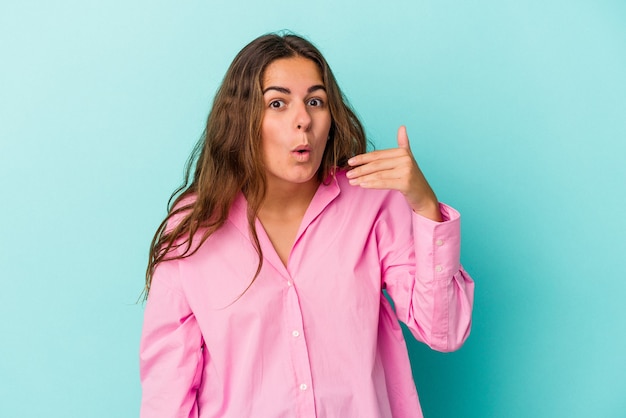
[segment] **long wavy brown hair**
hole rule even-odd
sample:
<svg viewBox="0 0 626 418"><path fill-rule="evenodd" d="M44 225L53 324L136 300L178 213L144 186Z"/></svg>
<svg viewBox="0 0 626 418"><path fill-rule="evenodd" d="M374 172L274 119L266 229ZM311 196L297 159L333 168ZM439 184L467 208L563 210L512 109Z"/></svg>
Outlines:
<svg viewBox="0 0 626 418"><path fill-rule="evenodd" d="M254 247L259 257L256 273L251 279L250 287L262 268L263 256L255 226L255 220L266 193L266 174L261 155L261 125L264 109L262 86L264 71L271 62L282 58L301 57L309 59L319 67L327 93L331 122L329 137L316 178L321 182L332 176L336 168L345 168L349 158L366 151L367 143L363 127L342 93L328 64L318 49L306 39L293 34L268 34L255 39L241 50L233 60L214 99L204 132L194 148L187 162L183 184L172 194L168 203L168 214L159 226L151 243L145 283L144 298L148 296L155 268L160 262L188 257L194 254L206 239L223 225L228 217L231 205L241 191L247 200L247 219Z"/></svg>

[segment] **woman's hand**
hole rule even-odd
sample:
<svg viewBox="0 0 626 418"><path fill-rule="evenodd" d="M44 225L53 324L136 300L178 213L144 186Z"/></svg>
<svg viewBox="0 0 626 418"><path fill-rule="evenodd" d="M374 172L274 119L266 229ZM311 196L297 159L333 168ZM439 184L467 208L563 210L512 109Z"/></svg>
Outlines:
<svg viewBox="0 0 626 418"><path fill-rule="evenodd" d="M438 222L442 220L438 202L435 194L422 173L412 154L405 126L401 126L398 131L397 138L398 148L379 150L355 156L348 161L349 165L353 167L347 174L350 184L364 188L397 190L403 194L414 212Z"/></svg>

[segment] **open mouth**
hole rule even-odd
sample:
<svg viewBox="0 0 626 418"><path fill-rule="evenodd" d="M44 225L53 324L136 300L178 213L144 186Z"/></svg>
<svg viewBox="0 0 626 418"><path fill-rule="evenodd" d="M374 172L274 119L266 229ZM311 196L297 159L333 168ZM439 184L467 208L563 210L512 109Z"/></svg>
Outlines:
<svg viewBox="0 0 626 418"><path fill-rule="evenodd" d="M309 160L310 156L311 150L305 147L301 148L299 148L292 151L292 154L297 161L300 162L306 162Z"/></svg>
<svg viewBox="0 0 626 418"><path fill-rule="evenodd" d="M301 145L303 146L299 146L292 150L296 154L303 155L311 152L311 148L305 145Z"/></svg>

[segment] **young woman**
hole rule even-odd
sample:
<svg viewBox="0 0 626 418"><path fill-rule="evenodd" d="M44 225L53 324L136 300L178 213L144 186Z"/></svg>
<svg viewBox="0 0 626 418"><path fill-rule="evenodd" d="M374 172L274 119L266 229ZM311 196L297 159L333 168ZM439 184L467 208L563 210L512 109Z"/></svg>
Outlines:
<svg viewBox="0 0 626 418"><path fill-rule="evenodd" d="M459 264L459 215L454 209L439 203L412 156L405 127L398 129L397 148L366 153L366 140L361 124L347 104L325 59L311 43L297 36L269 34L256 39L241 50L229 68L214 101L203 136L189 162L186 184L174 194L173 204L153 240L146 281L147 302L141 343L142 417L256 417L397 418L422 416L399 320L405 323L418 340L441 352L458 349L470 331L474 284ZM393 308L383 294L383 288L394 301Z"/></svg>

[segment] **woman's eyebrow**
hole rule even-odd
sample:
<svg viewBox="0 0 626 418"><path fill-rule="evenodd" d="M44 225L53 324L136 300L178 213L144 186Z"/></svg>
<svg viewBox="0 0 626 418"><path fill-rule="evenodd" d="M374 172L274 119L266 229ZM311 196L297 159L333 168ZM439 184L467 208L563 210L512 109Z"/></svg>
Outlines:
<svg viewBox="0 0 626 418"><path fill-rule="evenodd" d="M286 94L290 94L292 92L288 89L283 87L273 86L269 86L263 90L263 94L264 94L268 91L273 90Z"/></svg>
<svg viewBox="0 0 626 418"><path fill-rule="evenodd" d="M284 94L291 94L291 90L287 88L278 86L270 86L266 88L261 92L264 94L268 91L273 90L277 91ZM311 93L318 90L322 90L326 91L326 89L324 85L316 85L312 86L307 89L307 93Z"/></svg>
<svg viewBox="0 0 626 418"><path fill-rule="evenodd" d="M310 88L306 91L309 93L311 93L318 90L322 90L326 91L326 89L324 85L316 85L309 87Z"/></svg>

